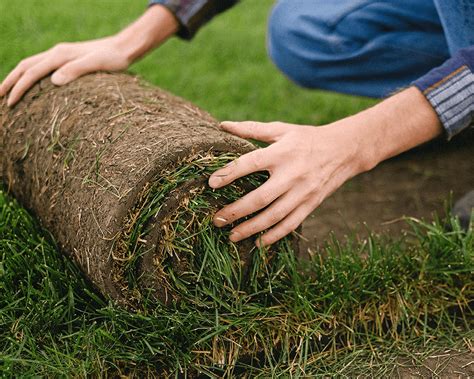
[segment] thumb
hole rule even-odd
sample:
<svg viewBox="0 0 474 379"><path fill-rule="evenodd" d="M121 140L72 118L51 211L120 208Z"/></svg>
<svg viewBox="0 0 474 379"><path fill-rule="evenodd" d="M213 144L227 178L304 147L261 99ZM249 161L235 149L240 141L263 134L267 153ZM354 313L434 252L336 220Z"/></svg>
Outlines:
<svg viewBox="0 0 474 379"><path fill-rule="evenodd" d="M51 78L52 83L58 86L64 85L78 78L79 77L91 72L97 71L99 68L96 62L95 62L89 57L85 56L67 63L59 69L55 71Z"/></svg>

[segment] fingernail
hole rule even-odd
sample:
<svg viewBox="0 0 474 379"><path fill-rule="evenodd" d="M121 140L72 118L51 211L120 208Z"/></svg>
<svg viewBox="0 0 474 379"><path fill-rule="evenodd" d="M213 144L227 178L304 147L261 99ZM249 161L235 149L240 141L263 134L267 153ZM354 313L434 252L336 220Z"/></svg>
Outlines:
<svg viewBox="0 0 474 379"><path fill-rule="evenodd" d="M10 107L14 105L14 101L13 100L9 98L7 101L7 106Z"/></svg>
<svg viewBox="0 0 474 379"><path fill-rule="evenodd" d="M218 216L214 218L214 223L217 227L221 227L226 225L228 220L222 217Z"/></svg>
<svg viewBox="0 0 474 379"><path fill-rule="evenodd" d="M229 239L233 242L237 242L241 240L242 238L241 234L240 233L235 231L232 231L231 230Z"/></svg>

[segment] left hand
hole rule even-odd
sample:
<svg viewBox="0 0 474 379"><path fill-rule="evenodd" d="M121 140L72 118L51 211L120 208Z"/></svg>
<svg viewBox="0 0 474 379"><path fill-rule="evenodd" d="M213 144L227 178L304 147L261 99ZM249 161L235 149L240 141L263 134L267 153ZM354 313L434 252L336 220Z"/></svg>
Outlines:
<svg viewBox="0 0 474 379"><path fill-rule="evenodd" d="M271 177L258 188L217 212L214 218L215 225L221 227L263 209L259 214L235 227L231 232L230 240L236 242L262 231L267 230L257 242L258 247L272 244L296 229L310 213L347 180L365 169L363 163L363 155L359 154L360 140L357 129L353 128L350 121L343 120L336 123L319 127L295 125L278 122L266 123L250 122L225 122L220 125L222 129L240 137L258 140L270 143L268 147L256 150L240 157L227 166L213 173L209 180L209 185L213 188L219 188L229 184L239 178L258 171L268 171Z"/></svg>

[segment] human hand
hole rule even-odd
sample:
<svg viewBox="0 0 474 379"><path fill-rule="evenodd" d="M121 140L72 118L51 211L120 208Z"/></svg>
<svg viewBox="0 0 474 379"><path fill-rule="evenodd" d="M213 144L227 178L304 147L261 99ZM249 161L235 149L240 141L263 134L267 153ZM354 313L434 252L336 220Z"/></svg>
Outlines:
<svg viewBox="0 0 474 379"><path fill-rule="evenodd" d="M0 96L4 96L10 91L7 103L9 107L18 102L26 91L36 83L36 82L54 71L51 80L55 85L64 85L85 74L101 70L112 71L118 71L126 69L130 63L126 56L118 47L113 37L90 41L73 43L61 43L46 51L25 59L20 62L10 73L5 79L0 86Z"/></svg>
<svg viewBox="0 0 474 379"><path fill-rule="evenodd" d="M240 157L227 166L215 172L209 179L209 185L213 188L220 188L241 177L257 171L268 171L271 177L258 188L217 212L213 222L220 227L261 210L259 214L235 227L232 231L230 239L235 242L267 229L256 245L270 245L296 229L303 220L326 198L351 177L375 167L378 163L437 137L442 133L443 127L434 109L421 92L416 87L411 87L357 114L328 125L319 127L293 125L279 122L268 123L246 122L225 122L220 125L222 129L243 138L249 138L270 143L268 147L251 152Z"/></svg>
<svg viewBox="0 0 474 379"><path fill-rule="evenodd" d="M140 18L117 35L90 41L70 43L61 43L46 51L22 60L10 73L0 85L0 96L4 96L10 92L7 102L7 106L12 106L19 101L26 91L30 88L39 80L53 72L51 80L56 85L64 85L83 75L97 71L119 71L124 70L134 61L163 42L177 30L178 26L176 19L166 7L160 5L156 5L149 8Z"/></svg>
<svg viewBox="0 0 474 379"><path fill-rule="evenodd" d="M348 179L365 170L365 162L360 151L360 136L348 121L320 127L295 125L278 122L267 123L249 122L225 122L221 124L221 129L243 138L249 138L270 143L268 147L256 150L240 157L225 167L213 173L209 180L209 185L213 188L219 188L229 184L239 178L258 171L268 171L271 177L258 188L217 212L214 217L215 226L221 227L260 210L259 214L235 227L231 232L230 240L236 242L262 231L267 230L257 242L257 245L269 245L277 241L296 229L309 214Z"/></svg>

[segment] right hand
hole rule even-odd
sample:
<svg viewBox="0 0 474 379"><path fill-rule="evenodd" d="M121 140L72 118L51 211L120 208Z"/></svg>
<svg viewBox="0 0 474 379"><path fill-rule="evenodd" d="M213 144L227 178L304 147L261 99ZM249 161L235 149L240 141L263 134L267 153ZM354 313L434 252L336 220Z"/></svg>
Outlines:
<svg viewBox="0 0 474 379"><path fill-rule="evenodd" d="M61 43L46 51L22 60L10 73L0 85L0 96L4 96L10 91L7 103L8 106L12 106L19 101L26 91L33 86L36 82L54 71L51 80L53 84L60 86L68 83L85 74L97 71L119 71L124 70L132 63L119 47L114 36L101 39L72 43Z"/></svg>
<svg viewBox="0 0 474 379"><path fill-rule="evenodd" d="M0 97L5 95L10 91L7 103L8 106L12 106L19 101L26 91L30 88L39 80L53 72L51 79L52 83L59 86L66 84L85 74L97 71L118 71L125 70L132 63L165 41L178 30L179 25L174 15L164 6L158 4L152 6L138 19L121 32L109 37L89 41L72 43L61 43L44 52L25 59L18 64L12 72L8 75L0 86Z"/></svg>

